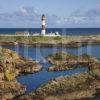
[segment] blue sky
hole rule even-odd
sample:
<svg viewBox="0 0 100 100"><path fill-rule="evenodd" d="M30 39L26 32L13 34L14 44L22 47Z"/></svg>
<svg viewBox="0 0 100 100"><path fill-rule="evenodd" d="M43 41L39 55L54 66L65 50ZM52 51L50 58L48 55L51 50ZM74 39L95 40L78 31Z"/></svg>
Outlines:
<svg viewBox="0 0 100 100"><path fill-rule="evenodd" d="M63 28L68 27L72 28L73 27L100 27L100 0L0 0L0 28L5 28L20 27L18 28L26 27L37 28L41 27L41 15L43 14L47 15L46 16L47 27L51 27L56 28L54 27L59 27Z"/></svg>

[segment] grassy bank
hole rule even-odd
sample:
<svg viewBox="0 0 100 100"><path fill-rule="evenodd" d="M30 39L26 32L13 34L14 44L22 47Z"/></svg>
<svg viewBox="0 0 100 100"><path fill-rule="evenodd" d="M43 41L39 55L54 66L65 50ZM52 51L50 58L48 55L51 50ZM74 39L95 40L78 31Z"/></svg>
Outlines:
<svg viewBox="0 0 100 100"><path fill-rule="evenodd" d="M49 43L53 42L57 42L55 43L60 42L66 42L77 41L88 40L86 39L95 40L100 40L100 35L95 35L81 36L62 36L58 37L60 36L54 37L49 37L43 36L45 37L41 36L24 36L10 35L0 35L0 42L15 42L16 41L21 42L34 43L36 42L40 43L38 42L42 43L43 42L44 43L51 42Z"/></svg>

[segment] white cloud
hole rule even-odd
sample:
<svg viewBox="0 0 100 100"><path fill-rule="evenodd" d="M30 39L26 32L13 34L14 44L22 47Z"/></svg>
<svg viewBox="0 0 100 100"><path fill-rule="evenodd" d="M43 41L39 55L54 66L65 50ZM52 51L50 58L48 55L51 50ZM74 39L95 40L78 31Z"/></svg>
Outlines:
<svg viewBox="0 0 100 100"><path fill-rule="evenodd" d="M28 14L27 10L23 7L21 7L20 10L24 15L27 15Z"/></svg>
<svg viewBox="0 0 100 100"><path fill-rule="evenodd" d="M99 5L93 9L90 9L86 11L76 10L68 16L64 17L63 16L59 16L47 14L46 13L46 17L47 27L65 27L69 25L69 26L73 25L71 26L81 26L79 25L90 26L88 25L92 26L98 24L100 24L100 5ZM9 23L7 25L10 23L11 23L10 25L18 27L21 25L21 27L41 27L41 14L42 16L41 12L40 12L36 9L33 7L20 7L19 11L17 11L10 13L0 13L0 22L2 22L2 23L0 23L1 25L4 20L4 23Z"/></svg>
<svg viewBox="0 0 100 100"><path fill-rule="evenodd" d="M64 20L65 24L86 24L87 27L87 24L94 23L96 24L97 22L97 24L100 23L100 3L98 6L92 9L89 9L85 11L82 11L79 9L76 10L69 15L69 17L66 17Z"/></svg>
<svg viewBox="0 0 100 100"><path fill-rule="evenodd" d="M100 7L100 3L96 6L99 7Z"/></svg>

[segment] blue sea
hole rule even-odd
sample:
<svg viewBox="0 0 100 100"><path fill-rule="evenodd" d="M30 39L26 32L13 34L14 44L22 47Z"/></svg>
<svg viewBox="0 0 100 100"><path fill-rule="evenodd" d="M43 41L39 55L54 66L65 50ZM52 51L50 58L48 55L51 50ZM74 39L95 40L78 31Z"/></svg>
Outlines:
<svg viewBox="0 0 100 100"><path fill-rule="evenodd" d="M54 32L58 32L62 35L89 35L100 34L100 28L47 28L46 31L47 33ZM41 32L41 28L0 28L0 34L15 34L17 32L23 32L27 31L31 33L29 34L32 34L36 32L40 33Z"/></svg>

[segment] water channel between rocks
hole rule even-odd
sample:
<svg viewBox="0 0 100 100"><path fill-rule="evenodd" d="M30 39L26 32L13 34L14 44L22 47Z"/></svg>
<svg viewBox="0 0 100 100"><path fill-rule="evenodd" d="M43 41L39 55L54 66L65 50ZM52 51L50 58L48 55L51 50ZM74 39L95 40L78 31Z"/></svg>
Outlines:
<svg viewBox="0 0 100 100"><path fill-rule="evenodd" d="M51 64L46 61L45 58L46 57L49 55L54 54L57 52L62 51L63 51L74 54L79 55L84 54L88 54L98 58L100 58L100 45L95 45L93 46L87 46L79 48L37 48L25 46L21 47L11 46L4 46L2 47L6 48L16 51L18 53L20 53L18 54L25 57L32 58L34 60L39 61L42 66L43 66L43 70L39 72L34 74L24 75L20 76L17 78L20 83L26 85L27 88L26 93L27 93L31 92L35 90L42 85L55 78L61 76L68 76L81 73L83 72L87 72L88 70L88 68L83 66L83 67L72 70L66 71L53 72L49 72L48 73L47 68L51 66Z"/></svg>

